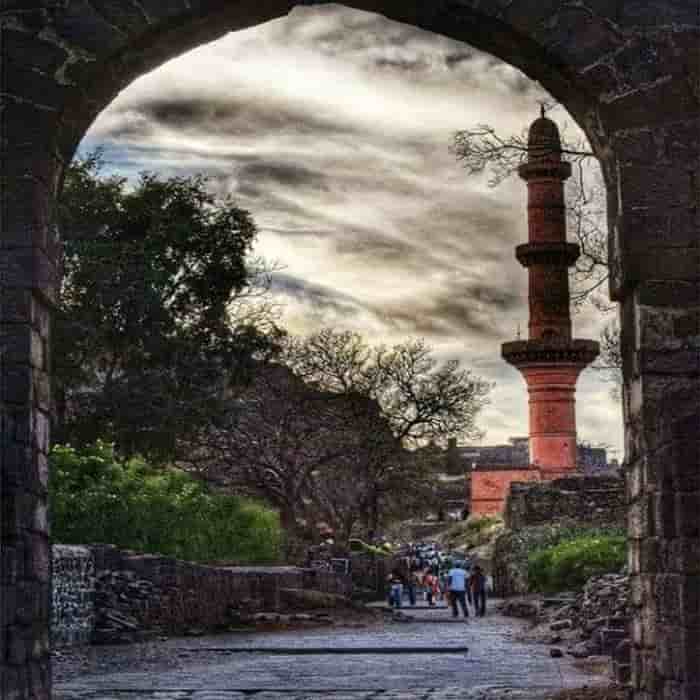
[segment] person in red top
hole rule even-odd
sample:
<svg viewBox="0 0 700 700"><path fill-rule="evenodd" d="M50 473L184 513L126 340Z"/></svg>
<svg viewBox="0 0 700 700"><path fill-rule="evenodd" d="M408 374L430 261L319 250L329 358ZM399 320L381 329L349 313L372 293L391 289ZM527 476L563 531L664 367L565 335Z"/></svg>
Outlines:
<svg viewBox="0 0 700 700"><path fill-rule="evenodd" d="M428 569L424 575L423 583L426 589L427 599L429 606L435 606L435 600L439 593L439 579Z"/></svg>

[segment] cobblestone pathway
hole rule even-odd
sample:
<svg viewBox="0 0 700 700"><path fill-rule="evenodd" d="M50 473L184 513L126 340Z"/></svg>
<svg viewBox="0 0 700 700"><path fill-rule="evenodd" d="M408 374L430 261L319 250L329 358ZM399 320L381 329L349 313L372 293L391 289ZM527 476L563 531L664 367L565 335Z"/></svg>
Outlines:
<svg viewBox="0 0 700 700"><path fill-rule="evenodd" d="M605 680L576 670L568 658L552 659L546 646L519 642L515 638L521 622L492 613L483 618L452 622L447 611L404 611L415 620L360 629L336 628L268 633L240 633L165 641L115 650L98 649L90 669L56 679L54 700L323 700L540 700L553 690L601 683ZM363 653L344 655L336 653L284 654L281 648L327 650L353 648ZM419 647L469 647L468 653L421 653ZM370 648L417 647L417 653L366 653ZM254 647L254 652L230 651ZM266 647L275 653L265 654Z"/></svg>

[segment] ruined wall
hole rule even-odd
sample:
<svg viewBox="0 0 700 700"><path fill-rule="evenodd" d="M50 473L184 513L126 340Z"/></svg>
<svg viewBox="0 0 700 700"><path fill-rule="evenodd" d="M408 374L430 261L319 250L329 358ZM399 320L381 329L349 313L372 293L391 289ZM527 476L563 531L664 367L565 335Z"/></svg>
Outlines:
<svg viewBox="0 0 700 700"><path fill-rule="evenodd" d="M347 596L353 591L350 576L293 567L212 567L161 556L123 551L108 545L85 547L55 545L53 549L54 569L52 640L54 646L85 644L91 642L125 642L137 640L142 632L154 630L177 634L196 628L206 630L219 629L235 622L241 612L278 611L285 609L284 589L300 589Z"/></svg>
<svg viewBox="0 0 700 700"><path fill-rule="evenodd" d="M513 530L556 522L581 522L590 525L619 525L624 528L626 520L626 506L625 483L621 477L569 477L560 479L535 483L513 483L506 500L504 515L507 528Z"/></svg>
<svg viewBox="0 0 700 700"><path fill-rule="evenodd" d="M513 482L521 482L538 481L540 477L539 471L531 469L511 469L507 470L493 470L475 471L471 473L470 502L470 516L499 515L503 513L508 492Z"/></svg>
<svg viewBox="0 0 700 700"><path fill-rule="evenodd" d="M95 576L94 559L91 551L88 547L63 545L53 545L52 550L52 600L51 641L53 647L86 644L90 642L95 624Z"/></svg>

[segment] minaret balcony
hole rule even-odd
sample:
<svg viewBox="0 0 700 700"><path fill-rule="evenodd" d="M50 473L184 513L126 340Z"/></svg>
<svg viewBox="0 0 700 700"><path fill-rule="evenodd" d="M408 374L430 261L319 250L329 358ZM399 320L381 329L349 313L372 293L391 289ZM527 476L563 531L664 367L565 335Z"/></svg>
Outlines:
<svg viewBox="0 0 700 700"><path fill-rule="evenodd" d="M596 359L600 352L599 343L593 340L581 339L575 339L571 340L555 338L513 341L502 344L501 354L504 360L516 367L531 365L543 365L572 364L582 366L588 365Z"/></svg>
<svg viewBox="0 0 700 700"><path fill-rule="evenodd" d="M578 244L563 241L559 242L533 243L520 244L516 248L516 257L522 266L526 268L536 264L551 265L559 265L565 267L569 267L573 266L580 255L580 248Z"/></svg>

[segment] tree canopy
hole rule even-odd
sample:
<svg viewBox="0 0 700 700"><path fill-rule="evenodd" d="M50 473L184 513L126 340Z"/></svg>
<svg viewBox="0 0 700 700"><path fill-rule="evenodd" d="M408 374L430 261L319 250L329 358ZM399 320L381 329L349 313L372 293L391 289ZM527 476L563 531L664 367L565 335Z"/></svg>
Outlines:
<svg viewBox="0 0 700 700"><path fill-rule="evenodd" d="M250 214L229 199L217 200L208 190L202 176L164 178L143 172L132 188L124 177L102 177L99 153L69 166L58 210L63 239L63 278L54 325L54 373L57 423L55 434L58 441L85 444L100 438L114 441L122 452L168 457L174 454L177 439L204 422L219 407L223 380L232 373L244 374L255 354L269 350L270 338L249 321L234 323L230 311L232 303L248 293L255 281L248 259L257 231Z"/></svg>

